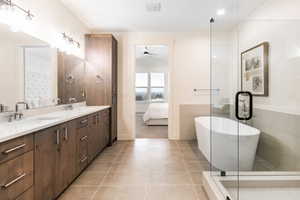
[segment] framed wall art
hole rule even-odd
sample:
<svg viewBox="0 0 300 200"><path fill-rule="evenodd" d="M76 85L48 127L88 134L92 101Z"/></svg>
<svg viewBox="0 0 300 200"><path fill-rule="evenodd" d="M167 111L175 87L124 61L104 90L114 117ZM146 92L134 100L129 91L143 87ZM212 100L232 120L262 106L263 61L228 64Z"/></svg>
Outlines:
<svg viewBox="0 0 300 200"><path fill-rule="evenodd" d="M247 91L251 92L255 96L269 96L269 44L267 41L256 46L241 53L241 87L242 91Z"/></svg>

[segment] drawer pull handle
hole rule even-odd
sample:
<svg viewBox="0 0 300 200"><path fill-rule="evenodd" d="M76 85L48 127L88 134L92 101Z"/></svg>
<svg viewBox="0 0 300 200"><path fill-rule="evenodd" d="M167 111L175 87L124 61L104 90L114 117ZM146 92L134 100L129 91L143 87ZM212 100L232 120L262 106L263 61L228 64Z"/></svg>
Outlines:
<svg viewBox="0 0 300 200"><path fill-rule="evenodd" d="M66 142L68 139L68 128L66 126L64 129L64 138Z"/></svg>
<svg viewBox="0 0 300 200"><path fill-rule="evenodd" d="M80 160L80 163L82 163L86 161L87 160L87 156L84 157L84 158Z"/></svg>
<svg viewBox="0 0 300 200"><path fill-rule="evenodd" d="M79 140L83 141L88 139L88 136L84 136Z"/></svg>
<svg viewBox="0 0 300 200"><path fill-rule="evenodd" d="M22 179L26 176L26 173L23 173L23 174L19 176L10 182L2 186L2 188L7 189L8 188Z"/></svg>
<svg viewBox="0 0 300 200"><path fill-rule="evenodd" d="M2 153L6 155L8 154L23 148L27 145L26 144L22 144L20 145L15 147L7 150Z"/></svg>
<svg viewBox="0 0 300 200"><path fill-rule="evenodd" d="M88 120L86 119L84 120L83 120L79 123L84 124L88 122Z"/></svg>
<svg viewBox="0 0 300 200"><path fill-rule="evenodd" d="M60 145L60 130L59 129L55 131L56 133L56 144L59 145Z"/></svg>

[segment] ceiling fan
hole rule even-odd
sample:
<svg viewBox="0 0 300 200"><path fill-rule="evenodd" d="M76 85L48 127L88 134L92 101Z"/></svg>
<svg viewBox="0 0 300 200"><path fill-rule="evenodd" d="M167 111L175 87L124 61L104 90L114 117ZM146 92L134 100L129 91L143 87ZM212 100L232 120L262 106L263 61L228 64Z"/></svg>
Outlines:
<svg viewBox="0 0 300 200"><path fill-rule="evenodd" d="M143 53L144 56L148 56L157 55L157 54L150 52L149 47L145 46Z"/></svg>

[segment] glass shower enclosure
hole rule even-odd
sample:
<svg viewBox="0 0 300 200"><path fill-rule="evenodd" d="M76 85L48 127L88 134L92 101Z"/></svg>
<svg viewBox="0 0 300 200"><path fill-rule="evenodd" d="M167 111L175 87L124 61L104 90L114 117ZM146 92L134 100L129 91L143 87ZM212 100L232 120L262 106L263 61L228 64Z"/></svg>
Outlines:
<svg viewBox="0 0 300 200"><path fill-rule="evenodd" d="M292 200L300 199L300 60L300 14L295 10L300 9L300 3L292 0L283 1L273 0L262 1L256 5L255 9L245 17L240 1L235 0L231 16L235 23L228 22L218 15L210 20L211 97L210 136L210 159L211 167L210 172L204 173L205 182L204 186L210 199L241 200L255 199L260 200L275 200L279 199Z"/></svg>

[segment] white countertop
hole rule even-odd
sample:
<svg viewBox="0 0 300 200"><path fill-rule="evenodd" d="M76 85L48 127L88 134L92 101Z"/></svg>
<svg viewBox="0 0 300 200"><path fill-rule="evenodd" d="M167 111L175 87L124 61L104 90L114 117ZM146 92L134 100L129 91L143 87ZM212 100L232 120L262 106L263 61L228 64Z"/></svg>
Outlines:
<svg viewBox="0 0 300 200"><path fill-rule="evenodd" d="M19 121L0 123L0 143L22 136L57 125L71 120L85 116L96 112L110 108L110 106L80 106L82 107L77 107L72 110L64 110L52 112L48 114L38 115L31 117L25 118Z"/></svg>

